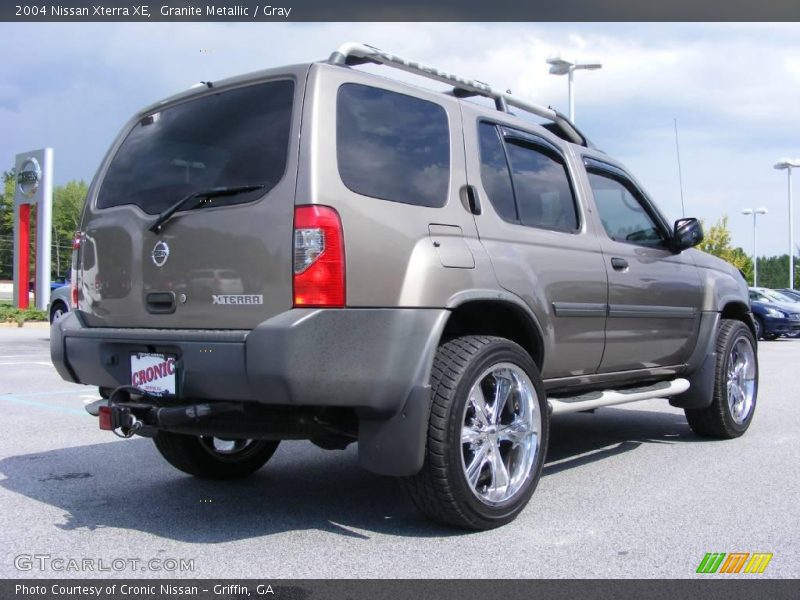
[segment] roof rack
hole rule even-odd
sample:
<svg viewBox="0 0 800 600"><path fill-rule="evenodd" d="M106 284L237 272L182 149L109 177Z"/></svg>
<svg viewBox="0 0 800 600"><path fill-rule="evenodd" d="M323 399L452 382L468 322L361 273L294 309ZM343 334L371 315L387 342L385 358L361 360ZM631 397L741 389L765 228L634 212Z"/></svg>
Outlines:
<svg viewBox="0 0 800 600"><path fill-rule="evenodd" d="M523 100L506 93L495 91L489 85L479 81L467 79L414 61L410 61L368 45L355 43L344 43L328 58L328 63L334 65L356 65L368 63L380 64L398 69L454 86L453 95L457 97L465 97L477 95L493 99L498 111L509 112L508 107L512 106L552 121L562 130L568 140L583 146L588 145L588 141L568 118L554 109Z"/></svg>

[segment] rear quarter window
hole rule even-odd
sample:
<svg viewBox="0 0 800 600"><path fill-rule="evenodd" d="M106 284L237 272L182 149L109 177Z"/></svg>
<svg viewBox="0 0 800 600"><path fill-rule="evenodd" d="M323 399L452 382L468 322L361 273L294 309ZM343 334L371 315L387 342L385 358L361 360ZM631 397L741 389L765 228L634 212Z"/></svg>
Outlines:
<svg viewBox="0 0 800 600"><path fill-rule="evenodd" d="M361 195L408 204L429 207L443 207L447 201L450 173L450 140L447 113L441 105L414 97L360 84L342 84L337 93L337 159L340 178L349 189Z"/></svg>

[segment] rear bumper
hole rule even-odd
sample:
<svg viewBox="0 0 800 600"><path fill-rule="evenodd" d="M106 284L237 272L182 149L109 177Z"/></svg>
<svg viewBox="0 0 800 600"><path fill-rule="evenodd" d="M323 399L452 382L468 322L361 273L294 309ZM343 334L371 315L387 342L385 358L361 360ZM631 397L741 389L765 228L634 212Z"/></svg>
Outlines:
<svg viewBox="0 0 800 600"><path fill-rule="evenodd" d="M391 416L398 413L415 387L427 386L434 352L448 311L433 309L293 309L263 322L252 331L230 330L185 330L98 328L84 326L78 312L71 312L55 323L51 331L51 357L59 374L68 381L106 387L131 384L130 355L137 352L158 352L178 356L178 388L181 399L247 401L275 405L331 406L362 409L366 415Z"/></svg>
<svg viewBox="0 0 800 600"><path fill-rule="evenodd" d="M70 312L51 327L51 358L60 375L68 381L107 387L131 384L129 354L137 352L169 353L178 357L178 389L181 402L214 401L240 401L267 405L354 408L358 419L359 462L364 468L383 475L406 476L416 474L423 464L430 400L429 378L434 354L449 311L436 309L347 309L331 310L293 309L264 322L251 331L218 331L88 328L82 323L78 312Z"/></svg>

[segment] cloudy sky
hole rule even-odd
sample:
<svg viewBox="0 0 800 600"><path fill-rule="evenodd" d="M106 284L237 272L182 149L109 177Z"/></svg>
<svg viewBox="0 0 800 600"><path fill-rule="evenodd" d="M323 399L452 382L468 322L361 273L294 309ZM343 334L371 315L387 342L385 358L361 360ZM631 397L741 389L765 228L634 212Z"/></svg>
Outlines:
<svg viewBox="0 0 800 600"><path fill-rule="evenodd" d="M567 79L547 74L546 58L557 53L568 59L603 62L602 71L576 73L576 123L599 147L626 163L671 218L682 215L673 119L677 119L687 216L698 216L709 222L728 214L735 244L752 249L752 220L740 214L742 207L763 206L770 212L759 221L759 250L766 255L785 253L788 246L787 173L773 170L773 164L783 156L800 157L800 24L433 24L111 23L25 24L1 23L0 36L0 169L11 168L15 153L45 146L54 147L56 183L91 178L113 136L136 109L202 80L213 80L256 69L325 58L342 41L360 41L481 81L567 112ZM795 175L796 201L800 204L800 171Z"/></svg>

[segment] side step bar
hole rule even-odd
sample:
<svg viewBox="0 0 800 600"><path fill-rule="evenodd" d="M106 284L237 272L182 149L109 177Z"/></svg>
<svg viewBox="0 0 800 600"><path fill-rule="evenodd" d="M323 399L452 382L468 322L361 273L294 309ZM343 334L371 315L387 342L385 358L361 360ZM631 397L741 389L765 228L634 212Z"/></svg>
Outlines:
<svg viewBox="0 0 800 600"><path fill-rule="evenodd" d="M620 390L610 390L585 393L580 395L552 397L548 398L551 414L562 414L585 411L607 406L617 405L632 402L657 398L667 398L685 392L690 387L689 380L679 378L674 380L645 386Z"/></svg>

